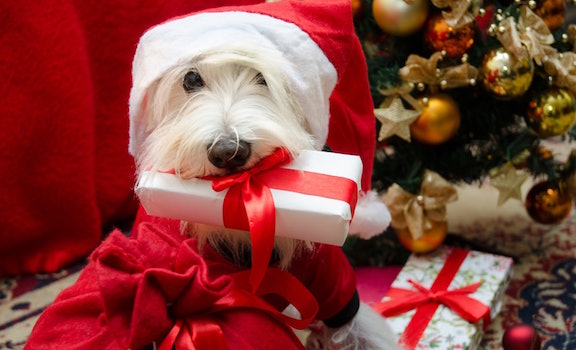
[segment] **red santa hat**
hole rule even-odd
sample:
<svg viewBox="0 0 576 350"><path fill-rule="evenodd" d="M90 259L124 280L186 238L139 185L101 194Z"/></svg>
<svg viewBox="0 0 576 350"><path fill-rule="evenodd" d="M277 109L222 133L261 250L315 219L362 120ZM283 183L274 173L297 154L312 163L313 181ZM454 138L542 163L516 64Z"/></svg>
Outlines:
<svg viewBox="0 0 576 350"><path fill-rule="evenodd" d="M255 43L277 52L294 64L285 66L291 92L300 103L312 131L321 144L325 143L335 152L359 155L363 163L362 190L350 231L366 238L383 232L390 222L390 216L387 209L375 192L370 191L371 178L375 145L375 122L365 60L361 45L355 33L349 0L292 0L238 7L222 7L178 18L154 27L144 34L139 43L133 63L133 86L130 98L130 152L134 154L149 132L142 114L142 107L146 91L151 84L169 69L213 48L224 47L231 41Z"/></svg>

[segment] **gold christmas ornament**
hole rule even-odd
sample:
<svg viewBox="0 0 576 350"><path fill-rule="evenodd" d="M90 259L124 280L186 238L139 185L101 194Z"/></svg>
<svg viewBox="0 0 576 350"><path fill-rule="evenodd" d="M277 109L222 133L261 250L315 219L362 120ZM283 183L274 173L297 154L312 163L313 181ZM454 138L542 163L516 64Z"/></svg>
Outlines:
<svg viewBox="0 0 576 350"><path fill-rule="evenodd" d="M396 36L408 36L418 31L424 24L428 16L429 7L428 0L373 0L372 10L374 18L378 26L386 33Z"/></svg>
<svg viewBox="0 0 576 350"><path fill-rule="evenodd" d="M411 240L417 241L423 238L426 232L430 230L436 232L435 237L438 237L436 230L442 222L446 222L446 204L450 202L456 201L458 196L455 187L436 173L426 169L419 193L415 195L406 191L396 184L393 184L387 191L383 199L389 210L392 218L391 226L396 229L398 234L409 232Z"/></svg>
<svg viewBox="0 0 576 350"><path fill-rule="evenodd" d="M429 17L424 28L424 37L427 47L432 51L445 51L447 58L458 58L464 55L469 48L474 44L474 28L475 22L470 22L465 25L458 28L454 28L448 24L441 12L437 12Z"/></svg>
<svg viewBox="0 0 576 350"><path fill-rule="evenodd" d="M573 45L572 51L576 52L576 24L569 24L566 30L566 40Z"/></svg>
<svg viewBox="0 0 576 350"><path fill-rule="evenodd" d="M524 119L531 130L541 138L545 138L562 135L570 130L576 121L576 101L570 92L566 89L553 86L542 92L535 93L529 98L527 110Z"/></svg>
<svg viewBox="0 0 576 350"><path fill-rule="evenodd" d="M410 130L412 138L426 144L432 145L436 145L444 143L449 140L457 133L461 121L461 117L458 105L449 95L442 93L436 93L429 96L421 98L418 100L422 107L421 115L410 126Z"/></svg>
<svg viewBox="0 0 576 350"><path fill-rule="evenodd" d="M477 14L479 14L481 5L481 0L431 0L432 4L438 9L442 9L441 13L443 18L445 19L448 25L456 29L467 25L472 22L474 22Z"/></svg>
<svg viewBox="0 0 576 350"><path fill-rule="evenodd" d="M499 207L511 198L514 198L520 201L522 201L521 185L529 178L529 174L524 172L518 172L512 163L509 162L495 174L491 174L491 185L499 190L498 205Z"/></svg>
<svg viewBox="0 0 576 350"><path fill-rule="evenodd" d="M520 60L510 53L504 47L500 47L488 51L484 56L483 60L479 68L479 80L484 89L492 95L497 98L508 100L520 97L530 88L534 74L534 65L531 59L527 56Z"/></svg>
<svg viewBox="0 0 576 350"><path fill-rule="evenodd" d="M517 20L513 15L502 19L498 25L495 33L502 46L518 60L521 61L526 58L530 60L533 59L539 66L546 57L554 54L556 50L550 46L554 41L554 37L543 20L526 6L519 7L519 15Z"/></svg>
<svg viewBox="0 0 576 350"><path fill-rule="evenodd" d="M420 111L413 110L404 108L402 100L397 96L389 100L385 100L380 106L380 108L374 110L375 117L381 122L381 128L379 134L378 140L382 141L394 135L396 135L409 142L411 141L410 134L410 124L416 120L420 114Z"/></svg>
<svg viewBox="0 0 576 350"><path fill-rule="evenodd" d="M404 247L414 253L425 253L433 251L443 243L447 235L447 229L448 225L446 221L428 221L421 238L417 239L414 239L412 234L408 228L399 229L395 229L396 234L399 241Z"/></svg>
<svg viewBox="0 0 576 350"><path fill-rule="evenodd" d="M564 24L566 12L566 5L565 0L540 0L537 4L536 8L534 9L534 13L540 17L548 27L551 32L555 31L560 28Z"/></svg>
<svg viewBox="0 0 576 350"><path fill-rule="evenodd" d="M431 91L435 92L441 89L449 89L467 86L475 84L478 74L477 69L468 63L463 63L459 65L440 68L437 64L442 61L444 57L442 52L435 52L428 58L423 57L413 54L409 55L407 59L404 67L400 68L399 75L404 82L415 84L421 92L425 89L425 84L429 86Z"/></svg>
<svg viewBox="0 0 576 350"><path fill-rule="evenodd" d="M573 96L576 96L576 52L565 52L561 53L557 53L549 56L544 60L542 65L545 71L550 77L554 86L566 88L571 92ZM576 25L574 27L575 32L576 34Z"/></svg>
<svg viewBox="0 0 576 350"><path fill-rule="evenodd" d="M572 206L572 200L565 184L561 183L557 184L550 181L544 181L534 185L527 195L525 202L526 209L531 218L540 223L551 225L557 224L563 221L570 213Z"/></svg>

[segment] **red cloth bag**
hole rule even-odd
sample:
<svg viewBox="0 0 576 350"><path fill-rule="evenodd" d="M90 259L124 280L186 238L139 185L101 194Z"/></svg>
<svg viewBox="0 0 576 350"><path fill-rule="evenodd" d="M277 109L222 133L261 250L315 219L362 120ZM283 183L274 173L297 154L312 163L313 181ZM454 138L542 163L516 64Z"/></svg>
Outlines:
<svg viewBox="0 0 576 350"><path fill-rule="evenodd" d="M105 0L101 1L64 0L47 3L34 1L2 0L0 4L0 69L2 76L0 83L0 267L0 276L26 273L53 272L74 261L85 257L100 243L104 227L133 216L136 210L136 201L132 192L134 171L132 158L128 152L128 100L131 83L131 65L138 39L146 29L171 17L210 7L226 5L233 1L152 0L144 2L136 0L120 1ZM262 0L237 0L235 4L253 4Z"/></svg>
<svg viewBox="0 0 576 350"><path fill-rule="evenodd" d="M216 340L220 336L210 332L222 332L230 349L277 349L280 343L283 349L302 349L302 344L286 324L273 313L244 305L252 305L247 292L235 298L238 307L226 308L215 313L213 306L230 299L232 286L240 286L249 292L249 270L232 264L207 246L201 258L197 250L197 240L182 237L173 220L155 219L138 225L129 239L116 230L92 255L90 261L75 285L62 292L39 318L26 345L26 349L142 349L154 342L162 347L173 332L178 333L182 325L178 322L190 320L190 324L200 333L208 331L209 349L218 349ZM264 279L262 295L279 295L295 305L307 322L314 316L320 319L331 317L347 304L355 290L354 274L340 248L333 246L318 246L313 254L304 256L294 262L291 280L287 278L288 272L272 269L268 270L281 278L274 280ZM217 330L205 325L206 318L216 322Z"/></svg>

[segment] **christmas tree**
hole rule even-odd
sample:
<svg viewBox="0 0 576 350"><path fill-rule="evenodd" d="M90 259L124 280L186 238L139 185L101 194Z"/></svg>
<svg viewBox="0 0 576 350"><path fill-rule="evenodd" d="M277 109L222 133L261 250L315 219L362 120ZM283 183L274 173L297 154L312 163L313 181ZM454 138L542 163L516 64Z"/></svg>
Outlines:
<svg viewBox="0 0 576 350"><path fill-rule="evenodd" d="M546 224L559 223L569 214L575 189L576 154L565 159L557 159L542 143L545 139L556 138L568 143L576 137L576 25L570 15L575 7L560 0L549 0L482 3L478 0L352 0L356 29L366 56L378 130L378 144L374 166L373 187L382 193L392 215L392 229L368 243L353 239L348 242L352 261L356 263L383 264L400 260L407 255L393 246L400 242L408 251L421 252L433 249L443 242L446 236L446 204L457 200L455 184L488 183L499 190L498 206L511 199L522 200L520 187L528 177L538 179L526 197L525 204L528 213L535 221ZM363 257L354 255L354 251L364 251ZM385 255L377 252L387 248Z"/></svg>

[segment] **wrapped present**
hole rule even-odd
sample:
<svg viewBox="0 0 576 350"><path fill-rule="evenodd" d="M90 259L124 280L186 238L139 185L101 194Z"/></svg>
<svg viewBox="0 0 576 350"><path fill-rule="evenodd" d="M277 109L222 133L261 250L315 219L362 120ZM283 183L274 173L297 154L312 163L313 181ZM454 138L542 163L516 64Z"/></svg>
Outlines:
<svg viewBox="0 0 576 350"><path fill-rule="evenodd" d="M399 338L399 342L406 349L477 349L486 328L500 310L503 295L511 277L512 258L479 252L443 246L432 253L422 255L412 254L394 281L390 289L381 302L374 305L375 309L388 318L391 326Z"/></svg>
<svg viewBox="0 0 576 350"><path fill-rule="evenodd" d="M288 164L263 171L255 176L270 188L275 210L275 235L335 245L343 245L356 204L362 172L362 163L358 156L316 151L303 151L298 157ZM230 189L215 191L213 180L201 179L182 180L171 173L143 173L136 190L141 202L147 213L152 215L241 230L249 230L239 199L230 198ZM231 201L226 203L227 195Z"/></svg>

